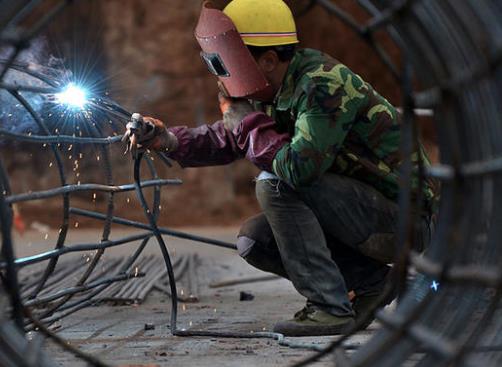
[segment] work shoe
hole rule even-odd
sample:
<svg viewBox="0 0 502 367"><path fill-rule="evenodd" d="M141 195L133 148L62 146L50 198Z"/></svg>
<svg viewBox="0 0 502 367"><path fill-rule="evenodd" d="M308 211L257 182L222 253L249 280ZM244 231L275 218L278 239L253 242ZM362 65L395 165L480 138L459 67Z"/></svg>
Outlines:
<svg viewBox="0 0 502 367"><path fill-rule="evenodd" d="M367 314L373 306L375 302L379 299L380 295L378 294L376 295L365 295L357 296L353 299L352 304L353 309L356 315L355 318L356 323L365 318ZM360 330L366 329L375 319L374 313L369 319L365 321ZM391 303L396 296L392 296L385 299L379 307L382 308Z"/></svg>
<svg viewBox="0 0 502 367"><path fill-rule="evenodd" d="M354 325L354 318L350 316L341 317L332 315L312 305L308 305L303 309L295 314L293 319L276 323L273 330L274 332L282 334L285 336L312 336L335 335L343 334Z"/></svg>

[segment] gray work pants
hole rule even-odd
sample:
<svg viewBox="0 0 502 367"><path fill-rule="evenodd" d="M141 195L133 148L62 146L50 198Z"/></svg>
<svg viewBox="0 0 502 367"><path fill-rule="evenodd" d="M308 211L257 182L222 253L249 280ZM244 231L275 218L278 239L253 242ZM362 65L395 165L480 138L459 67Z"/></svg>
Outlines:
<svg viewBox="0 0 502 367"><path fill-rule="evenodd" d="M389 268L388 264L394 259L398 216L398 206L371 186L350 178L328 173L323 176L321 180L309 187L295 190L278 179L259 180L256 184L256 193L263 212L244 223L239 234L237 245L241 256L254 266L262 270L274 273L291 280L298 292L306 297L307 301L334 315L341 316L352 315L353 311L347 295L351 289L358 295L379 293L383 288ZM423 245L429 242L430 234L424 219L424 230L420 233Z"/></svg>

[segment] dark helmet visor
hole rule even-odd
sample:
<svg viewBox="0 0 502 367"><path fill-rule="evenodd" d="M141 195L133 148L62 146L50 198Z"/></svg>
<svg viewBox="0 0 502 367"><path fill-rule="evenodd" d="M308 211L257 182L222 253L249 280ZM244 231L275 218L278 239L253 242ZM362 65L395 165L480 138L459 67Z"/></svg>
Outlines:
<svg viewBox="0 0 502 367"><path fill-rule="evenodd" d="M223 62L219 54L215 53L211 53L201 52L201 56L208 68L211 73L217 76L222 77L229 77L230 75Z"/></svg>

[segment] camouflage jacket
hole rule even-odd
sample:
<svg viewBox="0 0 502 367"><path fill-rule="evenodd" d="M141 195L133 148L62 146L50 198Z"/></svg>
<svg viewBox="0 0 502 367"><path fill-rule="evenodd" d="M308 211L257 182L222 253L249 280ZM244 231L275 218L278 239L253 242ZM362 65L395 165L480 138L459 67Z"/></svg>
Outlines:
<svg viewBox="0 0 502 367"><path fill-rule="evenodd" d="M399 190L399 169L401 162L399 151L401 133L400 116L394 107L359 76L344 65L327 55L313 49L304 49L298 51L290 65L281 90L272 106L262 106L276 122L278 129L289 132L292 136L292 141L280 149L273 162L274 173L294 186L308 185L327 171L348 176L365 182L373 186L386 196L395 200ZM415 168L412 186L418 187L417 162L420 154L425 165L431 165L423 147L420 147L420 153L416 153L412 157ZM424 186L424 195L429 201L435 196L433 182L428 181Z"/></svg>
<svg viewBox="0 0 502 367"><path fill-rule="evenodd" d="M354 178L370 184L390 199L396 200L399 189L399 168L402 162L399 152L401 131L399 114L393 106L358 75L331 57L316 50L302 49L297 52L290 64L281 89L272 104L266 105L257 103L256 107L271 117L277 136L257 137L253 141L241 144L242 132L237 129L231 134L221 122L195 129L177 128L173 131L180 141L181 149L174 158L183 166L196 166L227 163L236 158L246 156L261 168L270 170L294 187L310 185L326 172L332 172ZM429 165L429 159L421 147L413 156L414 168L412 187L418 188L417 163L421 155L424 165ZM435 196L432 182L426 182L423 191L426 203L431 203ZM252 116L243 120L244 127L252 119L251 126L267 125L267 121L261 116ZM249 147L257 147L261 144L270 145L263 149L256 149L270 164L261 164ZM246 131L256 131L245 127ZM244 137L249 141L249 133Z"/></svg>

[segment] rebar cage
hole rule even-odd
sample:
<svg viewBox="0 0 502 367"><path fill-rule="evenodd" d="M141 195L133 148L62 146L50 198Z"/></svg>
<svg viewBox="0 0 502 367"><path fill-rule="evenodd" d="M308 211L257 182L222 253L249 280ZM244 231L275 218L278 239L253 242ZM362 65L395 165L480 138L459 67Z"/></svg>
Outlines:
<svg viewBox="0 0 502 367"><path fill-rule="evenodd" d="M346 343L358 329L358 325L347 335L297 364L306 365L328 354L333 354L337 366L393 366L405 364L413 354L416 366L484 365L495 366L502 364L502 247L500 243L502 232L502 196L502 117L502 3L497 0L356 0L370 16L368 23L360 24L331 0L311 0L307 9L318 5L335 16L360 36L382 60L401 85L403 98L403 183L399 201L401 212L398 261L394 267L395 282L403 292L396 310L392 312L376 312L382 326L373 338L354 353L347 353ZM64 345L64 341L49 331L44 325L86 306L95 294L112 283L133 276L129 268L150 239L155 238L164 256L169 275L172 281L172 267L161 233L192 237L161 228L156 225L161 186L180 184L180 180L163 180L158 177L150 157L137 156L134 166L134 185L114 185L109 155L111 147L119 142L124 118L128 112L107 98L97 97L93 100L94 109L112 123L105 131L93 125L80 137L55 134L47 126L47 122L30 103L30 96L55 93L61 86L59 79L17 61L20 52L70 1L60 1L39 20L27 28L17 27L41 1L18 0L0 3L0 46L9 50L9 57L0 64L0 89L10 94L35 122L39 132L34 135L0 129L0 135L7 140L46 144L53 152L61 186L52 190L12 195L5 169L0 169L0 217L2 234L0 306L0 358L7 365L53 365L34 340L29 343L23 331L35 326ZM439 215L431 246L425 255L414 253L411 233L418 219L413 216L415 203L411 199L411 153L417 141L417 123L413 112L416 107L433 109L442 163L427 169L421 167L422 180L430 176L441 181L441 195ZM27 258L16 258L11 238L12 206L15 202L59 196L63 202L62 224L54 250ZM60 150L69 145L96 145L103 160L106 184L67 184ZM72 287L44 297L38 297L61 256L68 252L97 250L80 280ZM89 283L88 279L106 248L141 239L142 243L118 275L96 282ZM82 215L102 220L104 225L100 243L66 245L65 240L71 215ZM114 199L120 192L135 190L149 224L128 221L114 216ZM108 198L106 215L71 207L71 193L84 190L105 192ZM27 297L21 297L17 276L18 268L49 259L46 271ZM376 31L386 31L401 51L402 65L398 68L374 36ZM109 240L111 225L120 222L145 230L137 235L117 240ZM38 81L29 85L10 83L9 72L24 73ZM176 335L176 282L171 281L172 300L171 331ZM147 162L152 179L140 180L141 161ZM72 301L73 294L93 290L88 300ZM410 266L418 272L412 284L404 286ZM96 366L103 363L76 350L71 351ZM146 202L143 191L147 187L153 189L151 206ZM232 244L201 238L193 239L232 248ZM34 316L31 305L51 304ZM415 88L415 79L420 80L420 89ZM36 355L37 359L29 360L27 355Z"/></svg>

